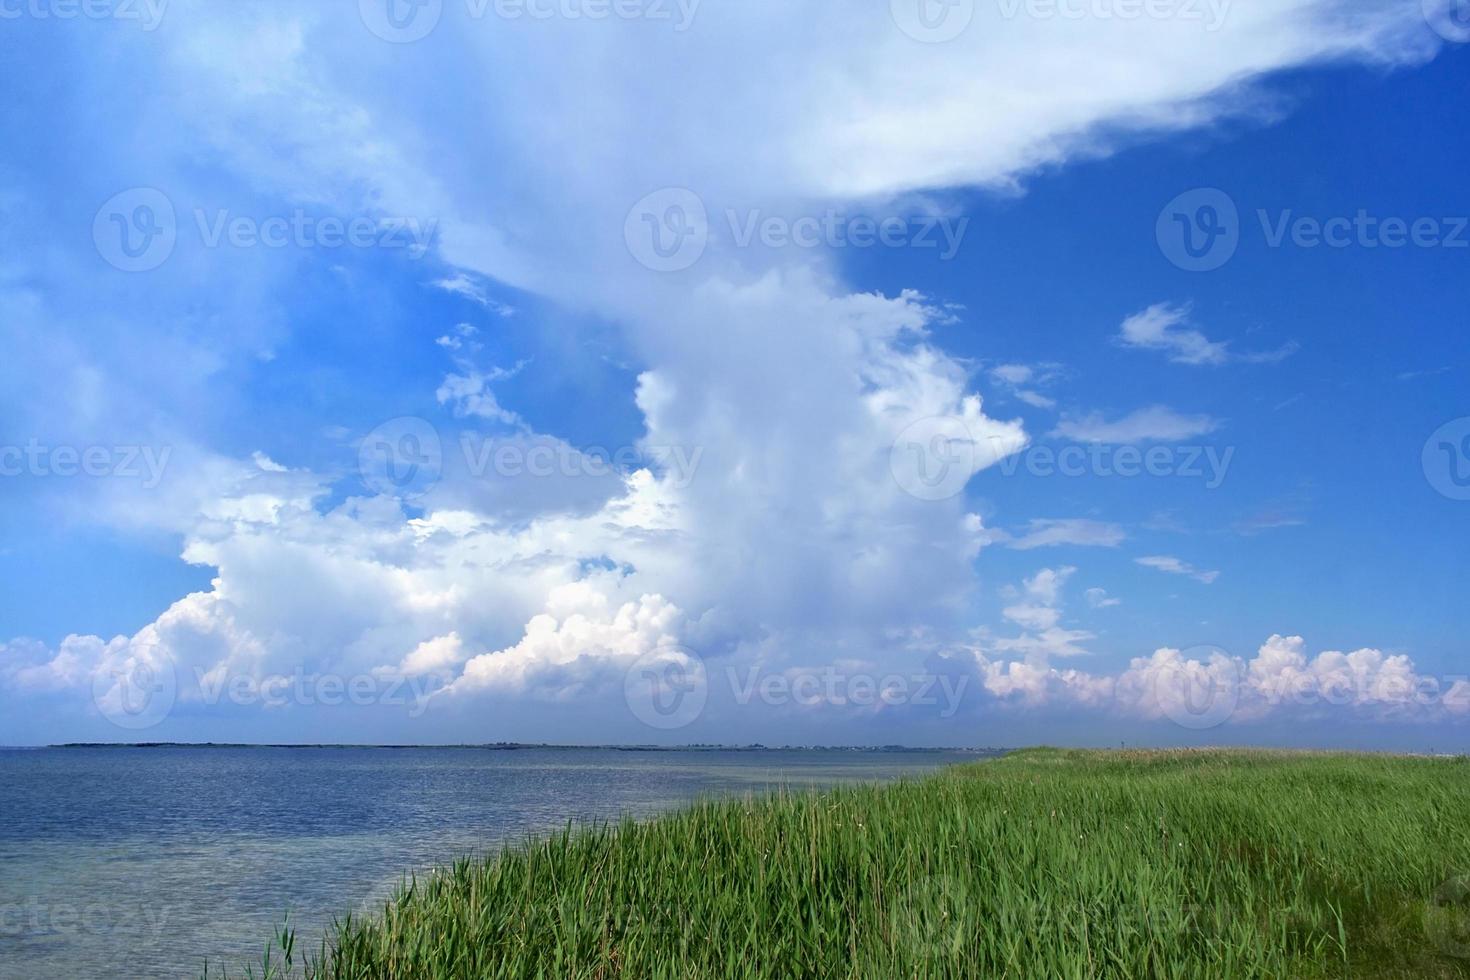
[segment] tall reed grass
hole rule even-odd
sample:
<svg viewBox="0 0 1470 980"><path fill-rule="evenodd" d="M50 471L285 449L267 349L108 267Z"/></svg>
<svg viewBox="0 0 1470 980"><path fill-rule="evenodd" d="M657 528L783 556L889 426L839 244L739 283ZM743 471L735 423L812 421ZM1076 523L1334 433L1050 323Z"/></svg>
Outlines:
<svg viewBox="0 0 1470 980"><path fill-rule="evenodd" d="M1449 759L1231 751L1093 752L1038 749L895 784L702 804L649 822L567 829L485 860L467 860L412 882L375 917L341 919L312 955L303 956L286 929L254 973L329 978L908 978L1470 977L1470 782L1470 761Z"/></svg>

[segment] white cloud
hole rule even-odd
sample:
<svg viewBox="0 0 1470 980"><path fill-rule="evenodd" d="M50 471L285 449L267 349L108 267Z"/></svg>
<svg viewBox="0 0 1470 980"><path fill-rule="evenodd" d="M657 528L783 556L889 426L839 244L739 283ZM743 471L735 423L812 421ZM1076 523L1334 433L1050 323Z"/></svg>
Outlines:
<svg viewBox="0 0 1470 980"><path fill-rule="evenodd" d="M476 278L461 272L433 282L435 287L471 300L498 316L507 317L514 315L515 309L490 296L487 284Z"/></svg>
<svg viewBox="0 0 1470 980"><path fill-rule="evenodd" d="M1134 559L1137 564L1171 574L1190 577L1205 584L1213 584L1219 576L1219 571L1206 571L1197 569L1188 563L1171 556L1147 556Z"/></svg>
<svg viewBox="0 0 1470 980"><path fill-rule="evenodd" d="M1223 364L1229 360L1227 344L1209 341L1202 333L1186 325L1189 321L1189 307L1158 303L1123 320L1118 339L1123 346L1165 351L1173 362L1187 364Z"/></svg>
<svg viewBox="0 0 1470 980"><path fill-rule="evenodd" d="M587 684L577 671L603 672L621 648L609 639L619 630L675 622L677 611L656 596L636 598L640 575L586 568L585 558L616 552L656 568L670 527L660 485L644 472L629 479L625 495L587 518L550 516L516 529L487 525L462 512L431 512L409 520L395 501L358 497L322 513L313 507L326 485L298 500L272 496L279 474L259 470L234 491L239 498L265 502L245 507L226 499L208 507L220 516L200 523L189 536L185 558L218 569L211 589L182 598L134 637L70 637L54 652L34 644L16 647L19 662L0 667L0 681L14 690L90 692L94 679L122 671L139 656L176 676L180 703L200 703L229 679L328 671L341 676L432 677L461 691L518 684L553 695L559 682L571 693ZM567 650L583 642L580 664L560 664L543 641L545 616L559 617ZM528 624L527 639L492 664L475 650L491 649L488 640ZM631 595L617 615L605 614L619 595Z"/></svg>
<svg viewBox="0 0 1470 980"><path fill-rule="evenodd" d="M966 386L965 371L926 343L930 310L916 297L855 296L836 302L814 286L769 283L745 289L713 288L701 307L734 323L766 323L773 337L797 328L849 358L820 361L835 375L850 371L847 414L814 390L808 413L791 415L774 397L756 412L743 386L778 383L759 357L693 389L652 371L641 376L637 399L648 423L644 444L701 449L698 438L720 450L687 482L643 471L603 481L573 473L516 479L537 503L524 520L509 524L480 508L489 475L465 471L456 460L457 434L444 431L444 472L411 517L392 499L353 497L324 510L333 481L308 471L246 465L228 470L229 478L195 481L196 497L178 511L198 515L186 530L185 559L217 570L212 589L180 600L151 627L181 679L180 703L201 703L202 692L236 677L259 678L301 670L448 680L454 699L519 692L551 701L596 697L642 640L622 636L626 624L693 607L703 621L701 644L717 648L756 634L801 636L802 649L821 651L838 629L868 633L866 653L879 651L892 624L950 620L969 584L973 543L954 532L966 522L962 500L931 502L911 497L896 483L887 453L854 453L854 447L888 447L912 420L940 414L962 419L976 436L975 470L994 464L1004 446L1025 442L1018 425L991 421ZM49 657L41 674L17 673L14 685L48 682L82 691L98 660L67 648ZM576 508L557 507L562 484L587 490ZM761 549L748 563L728 558L756 541ZM794 311L779 304L805 296ZM505 647L508 632L524 638Z"/></svg>
<svg viewBox="0 0 1470 980"><path fill-rule="evenodd" d="M1090 607L1096 609L1116 607L1121 604L1122 600L1110 596L1105 589L1098 587L1086 589L1085 596Z"/></svg>
<svg viewBox="0 0 1470 980"><path fill-rule="evenodd" d="M1011 363L999 365L991 369L990 378L993 383L1009 392L1013 397L1035 408L1052 410L1056 405L1056 399L1037 390L1051 385L1061 378L1064 372L1061 365L1052 363L1033 365Z"/></svg>
<svg viewBox="0 0 1470 980"><path fill-rule="evenodd" d="M1062 626L1062 590L1077 570L1073 566L1043 569L1024 582L1017 601L1003 609L1003 617L1022 628L1019 636L994 638L983 644L983 648L1003 654L1022 656L1029 667L1044 670L1051 659L1084 656L1090 652L1082 645L1096 637L1089 631L1068 629Z"/></svg>
<svg viewBox="0 0 1470 980"><path fill-rule="evenodd" d="M1441 366L1427 369L1402 371L1395 375L1395 380L1401 382L1415 381L1425 378L1433 377L1457 370L1456 365L1441 365Z"/></svg>
<svg viewBox="0 0 1470 980"><path fill-rule="evenodd" d="M1410 658L1367 648L1348 653L1327 650L1309 659L1302 637L1272 635L1249 661L1217 647L1205 646L1183 650L1163 646L1149 655L1130 658L1125 669L1112 674L1051 666L1041 634L1060 622L1062 593L1075 568L1045 569L1025 581L1015 595L1024 600L1005 612L1008 618L1027 628L1020 641L994 641L984 636L966 649L985 691L1002 704L1026 711L1086 709L1104 717L1174 722L1194 731L1281 719L1298 720L1356 717L1376 721L1428 722L1470 720L1470 681L1457 677L1443 678L1420 674ZM1099 609L1113 603L1101 588L1087 590L1088 603Z"/></svg>
<svg viewBox="0 0 1470 980"><path fill-rule="evenodd" d="M999 701L1027 710L1091 708L1101 715L1177 723L1195 731L1272 721L1345 720L1353 718L1376 722L1426 723L1470 721L1470 682L1421 674L1409 658L1367 648L1348 653L1328 650L1308 659L1303 638L1272 635L1250 661L1213 647L1190 651L1162 647L1149 656L1131 658L1126 669L1112 676L973 655L985 689Z"/></svg>
<svg viewBox="0 0 1470 980"><path fill-rule="evenodd" d="M1065 418L1053 430L1052 435L1082 442L1130 445L1147 442L1176 442L1198 437L1216 431L1222 423L1207 415L1183 415L1166 406L1156 405L1134 411L1123 417L1110 421L1096 413L1080 418Z"/></svg>
<svg viewBox="0 0 1470 980"><path fill-rule="evenodd" d="M507 372L483 372L466 367L463 374L447 374L436 393L438 403L452 405L455 414L460 417L473 416L513 426L522 425L519 415L502 407L489 385L492 380L507 376Z"/></svg>
<svg viewBox="0 0 1470 980"><path fill-rule="evenodd" d="M458 352L469 348L470 352L475 352L483 348L482 344L474 339L480 331L473 324L462 322L455 326L452 332L443 335L436 339L435 343L451 351Z"/></svg>
<svg viewBox="0 0 1470 980"><path fill-rule="evenodd" d="M646 595L613 609L606 595L584 583L572 583L555 589L548 601L548 611L536 615L527 623L524 635L514 646L476 656L465 662L462 674L444 690L442 697L460 697L485 692L560 700L598 694L601 687L622 682L626 671L641 658L660 649L676 648L682 637L682 613L659 595Z"/></svg>
<svg viewBox="0 0 1470 980"><path fill-rule="evenodd" d="M1025 595L1045 604L1054 606L1060 601L1062 589L1066 583L1076 572L1076 568L1072 566L1065 566L1055 569L1043 569L1022 583Z"/></svg>
<svg viewBox="0 0 1470 980"><path fill-rule="evenodd" d="M1234 523L1231 528L1239 534L1249 536L1276 529L1302 526L1306 524L1306 519L1298 513L1285 508L1265 510Z"/></svg>
<svg viewBox="0 0 1470 980"><path fill-rule="evenodd" d="M1099 708L1106 708L1112 696L1113 687L1111 679L1094 677L1084 672L1014 661L990 660L978 657L984 689L999 700L1016 702L1025 707L1037 708L1059 702L1071 705L1089 705Z"/></svg>
<svg viewBox="0 0 1470 980"><path fill-rule="evenodd" d="M1116 339L1122 346L1165 352L1171 362L1192 365L1220 365L1236 361L1255 363L1274 363L1284 359L1296 351L1296 344L1289 344L1272 351L1239 353L1231 350L1228 343L1211 341L1190 323L1190 306L1159 303L1124 319Z"/></svg>
<svg viewBox="0 0 1470 980"><path fill-rule="evenodd" d="M380 667L374 672L391 677L418 677L430 675L446 679L452 678L468 657L463 642L458 633L452 632L443 636L424 641L417 646L394 668Z"/></svg>
<svg viewBox="0 0 1470 980"><path fill-rule="evenodd" d="M1047 410L1054 409L1057 403L1055 399L1030 390L1018 390L1014 393L1018 400L1033 407Z"/></svg>
<svg viewBox="0 0 1470 980"><path fill-rule="evenodd" d="M1088 519L1037 519L1031 521L1024 532L1017 536L1010 536L1006 543L1008 547L1017 550L1030 550L1038 548L1067 545L1097 547L1116 547L1126 538L1125 532L1118 524Z"/></svg>
<svg viewBox="0 0 1470 980"><path fill-rule="evenodd" d="M1035 374L1034 369L1029 366L1020 364L1007 364L998 366L991 371L991 375L995 380L1012 385L1022 385L1029 382Z"/></svg>

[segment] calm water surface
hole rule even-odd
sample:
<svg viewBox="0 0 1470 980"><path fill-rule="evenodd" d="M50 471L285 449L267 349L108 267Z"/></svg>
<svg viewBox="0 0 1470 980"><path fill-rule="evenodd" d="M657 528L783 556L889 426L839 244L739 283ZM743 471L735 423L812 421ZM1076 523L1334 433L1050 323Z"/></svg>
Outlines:
<svg viewBox="0 0 1470 980"><path fill-rule="evenodd" d="M206 958L240 973L288 911L302 943L312 947L335 914L372 909L399 884L405 874L575 821L651 815L705 796L766 792L778 786L823 786L852 781L890 779L977 757L958 753L756 751L636 752L603 749L178 748L0 749L0 978L199 977Z"/></svg>

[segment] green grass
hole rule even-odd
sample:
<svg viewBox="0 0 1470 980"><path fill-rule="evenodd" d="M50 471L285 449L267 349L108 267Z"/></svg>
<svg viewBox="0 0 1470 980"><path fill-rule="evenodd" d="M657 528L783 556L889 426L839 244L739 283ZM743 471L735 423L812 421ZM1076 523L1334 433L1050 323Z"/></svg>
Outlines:
<svg viewBox="0 0 1470 980"><path fill-rule="evenodd" d="M465 861L410 884L374 918L340 920L313 956L277 951L265 969L322 978L1009 977L1013 978L1166 977L1470 977L1470 835L1470 760L1230 751L1108 753L1036 749L898 784L703 804L653 821L563 831L485 860Z"/></svg>

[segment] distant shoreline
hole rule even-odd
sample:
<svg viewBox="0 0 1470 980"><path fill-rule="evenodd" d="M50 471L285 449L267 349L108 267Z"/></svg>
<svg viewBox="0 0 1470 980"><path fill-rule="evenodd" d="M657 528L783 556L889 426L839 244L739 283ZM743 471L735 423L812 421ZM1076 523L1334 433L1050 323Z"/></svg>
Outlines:
<svg viewBox="0 0 1470 980"><path fill-rule="evenodd" d="M515 742L416 744L326 743L124 742L68 742L39 746L0 746L0 749L20 750L96 748L190 748L235 749L245 748L302 749L471 749L497 751L536 750L598 750L636 752L820 752L843 753L959 753L989 756L1003 754L1012 749L995 747L921 747L897 745L865 746L785 745L781 746L705 744L676 745L525 743Z"/></svg>

